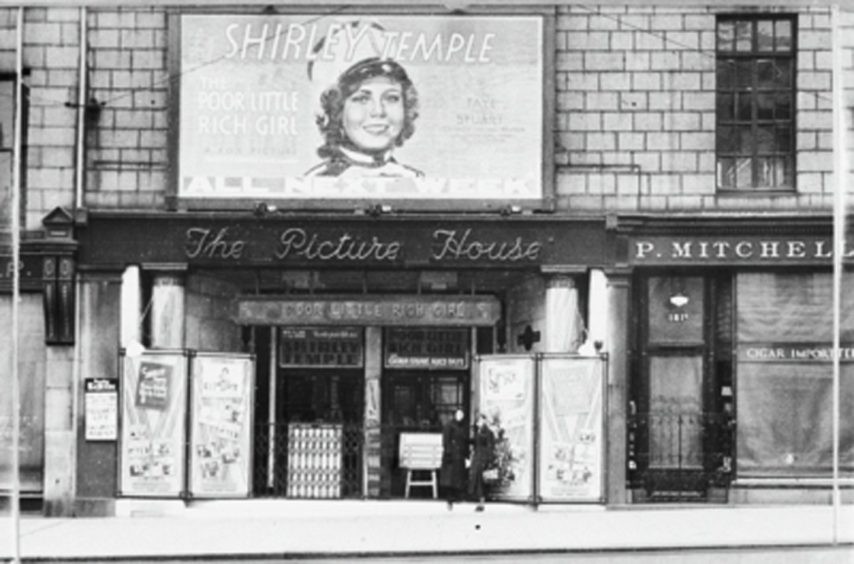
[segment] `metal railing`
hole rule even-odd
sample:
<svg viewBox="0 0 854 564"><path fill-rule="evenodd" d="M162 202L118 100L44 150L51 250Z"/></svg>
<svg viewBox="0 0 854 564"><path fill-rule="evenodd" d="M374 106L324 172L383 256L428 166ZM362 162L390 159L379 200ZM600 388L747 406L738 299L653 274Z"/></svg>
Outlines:
<svg viewBox="0 0 854 564"><path fill-rule="evenodd" d="M727 488L732 479L735 421L728 413L656 411L628 415L627 444L628 478L630 487L643 492L646 501L672 501L705 500L710 497L710 492Z"/></svg>

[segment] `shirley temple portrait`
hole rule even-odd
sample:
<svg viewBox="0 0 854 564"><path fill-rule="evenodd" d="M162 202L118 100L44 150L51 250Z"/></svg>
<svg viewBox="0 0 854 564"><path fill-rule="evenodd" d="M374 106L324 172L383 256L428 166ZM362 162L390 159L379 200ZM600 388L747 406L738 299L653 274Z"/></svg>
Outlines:
<svg viewBox="0 0 854 564"><path fill-rule="evenodd" d="M404 68L394 60L381 57L382 28L374 22L350 22L351 27L369 26L366 30L349 31L348 36L362 38L356 46L349 46L345 40L338 41L331 47L332 57L312 61L308 67L309 77L318 93L316 122L323 141L316 153L323 160L305 172L305 176L350 178L371 177L415 178L424 176L422 171L397 161L393 152L413 135L418 114L418 97L416 89ZM316 52L323 48L322 40L315 48ZM345 34L343 27L338 33Z"/></svg>

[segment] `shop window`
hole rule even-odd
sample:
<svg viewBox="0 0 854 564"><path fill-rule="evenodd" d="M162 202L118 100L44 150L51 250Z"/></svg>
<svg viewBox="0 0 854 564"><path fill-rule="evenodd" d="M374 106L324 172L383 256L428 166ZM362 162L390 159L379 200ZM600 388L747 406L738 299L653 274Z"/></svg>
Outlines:
<svg viewBox="0 0 854 564"><path fill-rule="evenodd" d="M832 465L832 303L832 278L830 273L791 274L741 273L737 278L738 351L736 400L738 421L737 442L737 470L740 477L829 477ZM854 472L854 294L844 293L841 307L842 343L840 390L840 461L843 471ZM843 287L854 285L854 275L847 274L843 280Z"/></svg>
<svg viewBox="0 0 854 564"><path fill-rule="evenodd" d="M796 21L793 16L739 16L720 17L717 22L716 109L717 186L721 190L743 191L792 190L795 186L795 105Z"/></svg>

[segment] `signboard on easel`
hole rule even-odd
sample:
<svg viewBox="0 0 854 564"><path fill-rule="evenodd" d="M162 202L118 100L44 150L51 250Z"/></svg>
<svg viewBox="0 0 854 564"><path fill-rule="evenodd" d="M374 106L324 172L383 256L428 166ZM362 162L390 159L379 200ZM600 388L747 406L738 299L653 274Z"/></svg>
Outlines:
<svg viewBox="0 0 854 564"><path fill-rule="evenodd" d="M399 466L406 471L405 492L405 497L409 498L410 488L415 487L430 487L434 498L438 497L438 489L437 472L442 464L443 450L442 433L401 433L399 444ZM415 472L429 473L429 479L416 479Z"/></svg>

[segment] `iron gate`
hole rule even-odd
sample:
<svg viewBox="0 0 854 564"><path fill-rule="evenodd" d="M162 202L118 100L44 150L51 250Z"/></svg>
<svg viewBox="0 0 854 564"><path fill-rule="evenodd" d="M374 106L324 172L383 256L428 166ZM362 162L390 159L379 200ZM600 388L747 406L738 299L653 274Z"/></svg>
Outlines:
<svg viewBox="0 0 854 564"><path fill-rule="evenodd" d="M305 498L362 498L362 464L364 435L362 423L345 423L336 426L341 428L340 436L336 436L334 440L338 445L338 452L333 456L328 445L318 441L307 442L297 455L294 450L293 439L289 439L289 423L256 424L254 439L253 490L254 497ZM306 486L294 489L296 461L288 459L295 456L300 456L305 459L299 464ZM337 487L329 487L329 476L334 474ZM313 425L320 428L323 424Z"/></svg>

